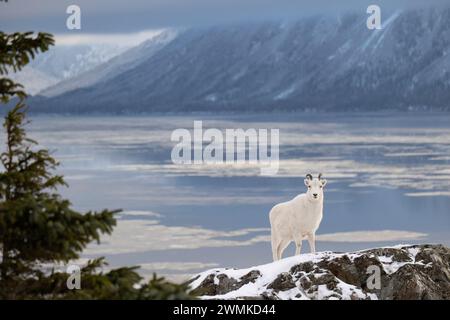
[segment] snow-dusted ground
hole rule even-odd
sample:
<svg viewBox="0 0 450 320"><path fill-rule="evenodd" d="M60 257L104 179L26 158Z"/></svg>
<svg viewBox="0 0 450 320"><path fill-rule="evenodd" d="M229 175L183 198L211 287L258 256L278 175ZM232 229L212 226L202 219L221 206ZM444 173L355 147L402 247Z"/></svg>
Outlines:
<svg viewBox="0 0 450 320"><path fill-rule="evenodd" d="M222 268L209 270L196 275L190 285L194 291L208 293L201 296L202 299L237 299L254 298L297 299L301 300L308 299L378 299L379 297L375 292L371 292L363 285L355 285L356 277L362 275L363 279L368 266L373 264L382 267L380 274L389 278L400 269L406 265L418 265L428 268L432 262L426 262L416 259L418 253L425 249L420 246L397 245L398 246L364 250L350 253L344 253L322 252L314 254L303 254L283 259L279 261L245 269L230 269ZM347 282L342 279L355 279ZM364 283L365 279L359 280ZM371 275L367 274L367 278Z"/></svg>

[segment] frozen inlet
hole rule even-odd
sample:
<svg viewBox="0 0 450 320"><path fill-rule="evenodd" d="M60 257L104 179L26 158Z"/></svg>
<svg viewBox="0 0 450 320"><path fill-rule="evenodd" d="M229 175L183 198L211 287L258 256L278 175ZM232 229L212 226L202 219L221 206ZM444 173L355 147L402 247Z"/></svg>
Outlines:
<svg viewBox="0 0 450 320"><path fill-rule="evenodd" d="M172 132L171 141L179 142L173 148L171 154L171 159L174 164L218 164L222 163L231 164L251 164L260 166L260 171L262 175L273 175L277 174L279 166L279 129L256 129L252 128L246 129L225 129L225 135L222 130L211 128L204 130L202 121L194 121L194 126L193 133L186 129L177 129Z"/></svg>

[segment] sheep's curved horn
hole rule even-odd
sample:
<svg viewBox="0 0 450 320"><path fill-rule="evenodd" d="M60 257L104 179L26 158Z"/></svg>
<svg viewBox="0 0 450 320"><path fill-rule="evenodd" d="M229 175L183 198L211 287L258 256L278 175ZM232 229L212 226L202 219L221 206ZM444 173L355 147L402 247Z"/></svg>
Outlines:
<svg viewBox="0 0 450 320"><path fill-rule="evenodd" d="M323 175L322 173L319 173L318 178L318 180L322 180L321 179Z"/></svg>
<svg viewBox="0 0 450 320"><path fill-rule="evenodd" d="M311 174L307 174L306 177L308 180L313 180L313 176Z"/></svg>

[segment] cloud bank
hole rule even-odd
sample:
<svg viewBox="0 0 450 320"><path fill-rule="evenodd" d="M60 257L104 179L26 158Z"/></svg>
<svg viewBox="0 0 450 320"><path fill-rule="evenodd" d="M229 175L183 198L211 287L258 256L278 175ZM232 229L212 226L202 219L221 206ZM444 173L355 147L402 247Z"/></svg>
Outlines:
<svg viewBox="0 0 450 320"><path fill-rule="evenodd" d="M307 15L318 14L334 14L351 10L366 15L366 8L374 1L364 0L346 0L342 1L310 0L214 0L136 0L124 1L98 0L94 1L84 0L79 0L75 3L82 9L82 33L125 33L165 27L209 25L247 21L296 18ZM9 31L13 29L37 29L54 33L65 32L66 9L74 1L62 0L57 1L49 0L34 1L24 0L12 0L7 3L0 2L0 29ZM411 0L378 0L377 4L385 11L400 10L421 6L434 6L446 4L447 0L433 0L429 1Z"/></svg>

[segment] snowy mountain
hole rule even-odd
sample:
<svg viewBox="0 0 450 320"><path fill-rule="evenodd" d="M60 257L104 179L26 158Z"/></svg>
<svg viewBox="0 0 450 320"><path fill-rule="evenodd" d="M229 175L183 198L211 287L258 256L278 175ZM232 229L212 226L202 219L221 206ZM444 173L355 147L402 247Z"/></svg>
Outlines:
<svg viewBox="0 0 450 320"><path fill-rule="evenodd" d="M91 86L101 81L105 81L111 79L120 74L137 66L145 60L149 58L154 54L165 46L177 36L177 31L168 29L161 32L161 33L137 46L130 49L120 54L114 54L113 58L104 60L97 63L86 72L80 72L66 80L60 82L56 85L48 88L42 91L41 95L49 97L59 95L65 92L77 89Z"/></svg>
<svg viewBox="0 0 450 320"><path fill-rule="evenodd" d="M366 29L366 15L349 13L338 17L317 16L286 22L266 22L192 29L185 31L156 52L152 51L146 58L142 57L123 72L113 73L89 86L77 85L77 89L46 99L41 97L32 101L36 110L47 112L111 112L198 111L321 110L438 109L450 110L450 7L408 10L383 15L383 27L380 31Z"/></svg>
<svg viewBox="0 0 450 320"><path fill-rule="evenodd" d="M303 254L260 266L244 269L212 269L195 276L190 282L191 293L199 295L202 299L273 299L318 300L331 299L335 300L384 299L391 300L420 299L450 299L450 249L440 245L427 245L401 246L380 248L348 253L323 252L315 254ZM376 287L377 280L371 276L376 276L374 269L367 269L372 266L379 269L379 288Z"/></svg>
<svg viewBox="0 0 450 320"><path fill-rule="evenodd" d="M11 79L21 84L25 87L27 94L34 95L38 93L43 89L51 86L59 82L59 79L36 69L30 66L27 66L17 73L13 73L7 74Z"/></svg>
<svg viewBox="0 0 450 320"><path fill-rule="evenodd" d="M89 44L84 45L57 45L50 50L40 55L30 63L30 66L40 71L59 79L64 79L73 77L88 70L97 65L107 61L117 55L128 49L129 48L125 46L106 44Z"/></svg>
<svg viewBox="0 0 450 320"><path fill-rule="evenodd" d="M15 74L11 74L11 77L24 85L27 92L33 95L39 93L43 90L65 79L69 79L90 70L96 66L105 62L128 49L126 46L102 44L93 44L91 45L57 45L50 50L37 56L26 68Z"/></svg>

